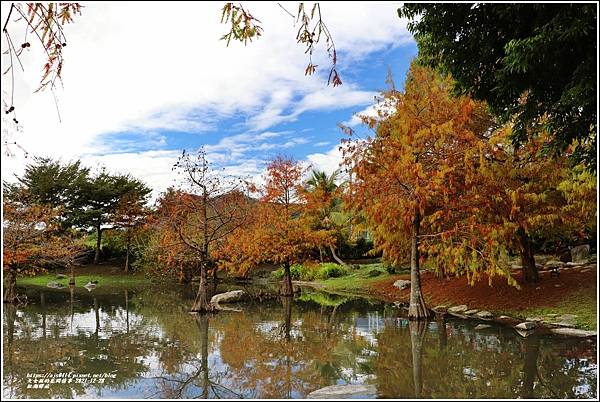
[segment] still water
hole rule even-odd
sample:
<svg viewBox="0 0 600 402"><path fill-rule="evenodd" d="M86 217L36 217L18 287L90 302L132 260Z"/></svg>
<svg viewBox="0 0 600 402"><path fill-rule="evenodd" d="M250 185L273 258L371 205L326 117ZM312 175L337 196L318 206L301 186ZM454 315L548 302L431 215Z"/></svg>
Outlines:
<svg viewBox="0 0 600 402"><path fill-rule="evenodd" d="M307 291L290 302L287 298L258 302L254 301L231 305L240 311L225 311L215 315L199 317L186 312L193 300L193 290L181 287L99 288L91 292L81 288L60 290L25 288L30 301L26 307L4 306L3 327L3 396L14 398L302 398L312 391L333 384L373 384L376 394L358 397L400 398L597 398L596 340L538 337L520 338L513 330L496 326L482 331L474 331L474 323L449 319L444 322L408 323L393 306L367 300Z"/></svg>

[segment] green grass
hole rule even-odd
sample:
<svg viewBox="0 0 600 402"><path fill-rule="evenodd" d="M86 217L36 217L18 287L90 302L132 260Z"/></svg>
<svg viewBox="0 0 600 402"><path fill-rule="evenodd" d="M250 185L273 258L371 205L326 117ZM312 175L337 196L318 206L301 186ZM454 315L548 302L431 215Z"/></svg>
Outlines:
<svg viewBox="0 0 600 402"><path fill-rule="evenodd" d="M374 263L372 264L362 264L359 269L351 269L349 274L344 276L322 280L315 281L324 287L325 290L358 294L369 294L370 286L390 276L386 271L383 264L379 263ZM378 271L381 273L376 276L369 276L374 271Z"/></svg>
<svg viewBox="0 0 600 402"><path fill-rule="evenodd" d="M548 314L572 314L577 316L575 321L578 328L593 330L597 330L597 313L596 309L597 301L595 293L587 292L582 292L574 296L570 297L553 306L529 309L524 311L514 312L506 312L507 315L523 318L541 316Z"/></svg>
<svg viewBox="0 0 600 402"><path fill-rule="evenodd" d="M98 281L98 286L109 286L130 285L151 283L151 279L140 275L116 275L94 274L84 274L75 277L75 286L83 286L90 281ZM46 286L48 282L53 281L66 286L69 282L69 278L61 279L57 279L55 274L48 274L29 277L17 278L17 285L38 286Z"/></svg>

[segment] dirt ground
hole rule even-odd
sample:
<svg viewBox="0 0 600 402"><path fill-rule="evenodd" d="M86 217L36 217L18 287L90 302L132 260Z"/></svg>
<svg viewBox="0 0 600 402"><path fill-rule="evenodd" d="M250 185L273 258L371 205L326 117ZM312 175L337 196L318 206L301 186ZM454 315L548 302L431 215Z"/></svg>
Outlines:
<svg viewBox="0 0 600 402"><path fill-rule="evenodd" d="M540 281L536 284L522 284L520 272L513 275L522 289L518 289L508 284L505 278L499 277L493 277L491 288L488 283L488 277L484 275L473 286L469 285L465 277L437 278L432 272L422 272L421 279L423 292L427 303L431 306L446 304L464 304L482 309L501 311L506 310L519 311L539 307L551 307L572 296L586 294L597 295L597 265L591 269L587 266L583 268L578 267L561 270L559 277L551 277L549 271L540 271ZM377 283L372 288L372 292L378 296L388 301L408 301L410 289L399 290L392 284L398 279L410 279L405 275L392 277Z"/></svg>

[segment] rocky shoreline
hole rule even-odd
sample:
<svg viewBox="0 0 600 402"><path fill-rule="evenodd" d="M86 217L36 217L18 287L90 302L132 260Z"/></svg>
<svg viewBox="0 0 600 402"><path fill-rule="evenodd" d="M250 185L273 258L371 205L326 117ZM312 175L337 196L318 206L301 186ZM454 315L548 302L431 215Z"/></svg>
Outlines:
<svg viewBox="0 0 600 402"><path fill-rule="evenodd" d="M437 317L442 317L448 314L462 319L479 321L483 323L474 328L481 330L489 327L488 323L493 323L513 328L520 336L525 337L533 335L546 335L550 334L554 335L576 337L596 337L598 332L575 328L574 320L578 317L576 315L568 314L559 315L555 314L547 314L546 317L528 317L524 320L504 315L496 317L491 313L487 311L480 311L476 309L469 309L467 305L448 306L438 306L432 309Z"/></svg>

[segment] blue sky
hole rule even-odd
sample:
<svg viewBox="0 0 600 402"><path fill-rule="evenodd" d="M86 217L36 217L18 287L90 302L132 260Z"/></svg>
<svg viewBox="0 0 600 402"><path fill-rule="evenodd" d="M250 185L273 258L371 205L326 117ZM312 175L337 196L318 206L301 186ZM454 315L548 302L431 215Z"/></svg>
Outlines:
<svg viewBox="0 0 600 402"><path fill-rule="evenodd" d="M292 156L316 168L333 171L341 160L337 148L343 135L337 123L357 123L356 113L369 111L375 95L384 88L389 68L400 87L410 63L417 51L415 42L396 12L399 3L349 3L340 8L338 3L321 3L324 19L333 35L338 53L338 69L344 84L336 88L327 85L329 60L322 46L313 55L313 61L319 66L314 76L303 76L309 58L295 41L297 27L291 18L271 3L248 3L248 9L262 21L264 33L259 40L246 46L234 42L228 47L218 39L227 28L219 22L221 5L217 3L178 3L170 8L150 2L140 8L138 4L88 3L79 20L65 28L69 41L63 74L64 88L57 93L61 117L59 122L50 93L32 94L39 78L36 68L28 69L16 79L20 89L16 95L24 131L16 139L32 155L49 156L63 160L82 159L84 163L96 167L103 166L112 171L130 173L144 180L155 189L155 194L176 183L170 168L182 150L192 151L204 145L212 162L237 175L259 177L267 160L278 154ZM17 154L2 170L3 179L22 170L26 161ZM42 58L33 51L24 55L25 64L35 66ZM284 2L286 9L295 10L298 3Z"/></svg>
<svg viewBox="0 0 600 402"><path fill-rule="evenodd" d="M349 122L353 115L361 112L374 103L371 101L357 103L351 106L325 110L312 110L300 113L297 117L275 124L264 130L255 130L247 124L247 120L253 116L246 114L236 114L208 122L209 128L196 130L133 130L105 133L98 137L98 141L104 144L111 144L115 149L121 147L123 152L139 152L155 150L181 151L182 149L193 150L203 145L222 154L230 153L231 149L218 147L223 139L245 136L243 142L249 150L243 152L243 157L267 159L281 153L302 160L312 153L329 151L345 137L338 126L339 123ZM386 88L385 79L390 70L397 85L402 85L411 60L416 54L416 45L411 43L406 45L372 53L369 58L344 68L342 77L359 85L360 90L376 93ZM283 115L290 115L295 112L291 106L283 110ZM359 126L354 126L357 131L365 131ZM203 116L198 115L198 121L203 122ZM338 88L331 88L334 93Z"/></svg>

